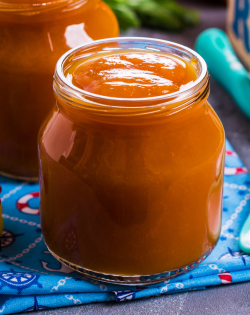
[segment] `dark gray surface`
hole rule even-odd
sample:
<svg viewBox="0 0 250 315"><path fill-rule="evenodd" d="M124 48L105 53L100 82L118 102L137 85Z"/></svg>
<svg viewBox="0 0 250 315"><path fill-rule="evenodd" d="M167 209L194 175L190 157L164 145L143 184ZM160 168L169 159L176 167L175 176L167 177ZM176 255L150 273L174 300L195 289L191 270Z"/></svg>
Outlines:
<svg viewBox="0 0 250 315"><path fill-rule="evenodd" d="M82 314L91 315L244 315L250 314L250 287L249 283L243 283L241 284L227 285L199 291L155 297L129 302L124 302L116 303L112 302L106 303L92 304L58 309L39 312L34 313L41 315L78 315ZM24 314L30 315L30 312Z"/></svg>
<svg viewBox="0 0 250 315"><path fill-rule="evenodd" d="M79 315L77 314L96 315L179 315L233 315L250 314L250 283L237 284L210 288L200 291L168 295L129 302L114 303L112 302L78 306L45 311L39 311L35 314L44 315L56 314L60 315L65 314ZM226 135L246 165L250 170L250 139L249 120L238 109L228 94L211 78L211 94L209 99L214 108L224 124ZM186 31L182 33L172 34L151 30L147 30L143 29L130 31L127 35L132 36L139 36L160 38L177 42L193 48L195 39L200 32L208 27L214 27L225 28L225 8L219 5L199 4L203 18L203 22L197 27Z"/></svg>

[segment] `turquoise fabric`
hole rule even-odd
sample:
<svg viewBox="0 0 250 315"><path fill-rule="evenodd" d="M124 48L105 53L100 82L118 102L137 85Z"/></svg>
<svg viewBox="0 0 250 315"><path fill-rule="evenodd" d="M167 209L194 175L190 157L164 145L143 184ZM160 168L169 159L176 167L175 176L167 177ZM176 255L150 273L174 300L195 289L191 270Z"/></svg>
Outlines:
<svg viewBox="0 0 250 315"><path fill-rule="evenodd" d="M240 230L249 212L250 186L250 177L236 153L232 149L231 145L227 142L225 178L224 187L223 214L222 229L219 241L217 245L210 256L194 270L182 275L156 285L144 287L128 287L116 285L110 285L95 281L86 280L80 275L66 267L52 257L45 245L42 237L38 207L39 203L38 185L29 183L14 181L0 176L0 184L2 188L1 198L3 206L4 230L0 240L0 314L6 314L51 308L63 306L70 306L88 303L111 301L122 301L162 294L166 294L191 290L203 289L209 286L225 284L250 280L250 257L239 251L238 240Z"/></svg>

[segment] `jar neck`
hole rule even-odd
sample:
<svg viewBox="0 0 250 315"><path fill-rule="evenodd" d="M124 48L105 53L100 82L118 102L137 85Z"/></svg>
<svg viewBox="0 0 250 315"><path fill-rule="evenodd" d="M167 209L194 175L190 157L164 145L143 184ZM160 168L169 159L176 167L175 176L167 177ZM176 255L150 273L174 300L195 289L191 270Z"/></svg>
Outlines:
<svg viewBox="0 0 250 315"><path fill-rule="evenodd" d="M116 100L111 101L108 104L107 100L100 102L100 98L95 99L90 97L85 97L85 99L76 98L68 88L60 86L58 81L55 78L54 85L54 91L59 110L72 121L80 124L84 121L89 120L98 121L103 123L116 124L149 124L154 123L157 119L157 123L164 122L173 123L177 120L181 123L190 119L195 119L203 113L205 109L210 90L209 78L208 73L198 90L188 93L187 95L171 97L167 100L163 98L155 101L150 99L141 101L141 103L135 104L131 103L129 107L126 107L126 101L125 100L123 106L117 106ZM123 99L119 99L118 102L121 103Z"/></svg>
<svg viewBox="0 0 250 315"><path fill-rule="evenodd" d="M5 19L14 18L16 22L21 21L26 21L26 22L39 20L40 17L45 18L51 18L53 19L55 15L64 15L76 10L80 8L82 12L94 8L98 4L100 0L45 0L24 0L16 4L16 0L11 1L5 2L0 1L0 16L1 20Z"/></svg>

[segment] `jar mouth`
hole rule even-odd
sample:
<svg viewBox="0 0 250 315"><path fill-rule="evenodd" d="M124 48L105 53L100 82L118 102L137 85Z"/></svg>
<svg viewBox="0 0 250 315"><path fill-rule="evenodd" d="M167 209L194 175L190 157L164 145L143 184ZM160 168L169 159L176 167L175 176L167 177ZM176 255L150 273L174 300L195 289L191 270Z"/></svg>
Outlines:
<svg viewBox="0 0 250 315"><path fill-rule="evenodd" d="M5 2L4 1L0 1L0 12L2 12L20 14L30 15L50 10L66 7L73 5L81 4L85 4L88 0L34 0L34 3L29 3L27 0L27 3L19 3L15 0L11 1Z"/></svg>
<svg viewBox="0 0 250 315"><path fill-rule="evenodd" d="M194 98L199 91L208 84L209 79L208 76L207 66L203 58L197 53L191 49L179 44L173 42L157 39L137 37L118 37L103 40L99 40L79 46L70 50L60 57L56 65L54 79L54 92L67 101L66 98L73 106L72 97L76 103L89 102L114 108L138 108L156 106L168 105ZM197 79L189 85L181 90L171 93L158 96L141 98L119 98L100 95L89 92L79 88L74 85L66 78L65 73L74 63L82 59L83 61L91 56L104 54L122 51L132 51L135 50L142 52L170 53L177 56L189 62L193 61L197 74ZM125 106L132 103L134 107Z"/></svg>

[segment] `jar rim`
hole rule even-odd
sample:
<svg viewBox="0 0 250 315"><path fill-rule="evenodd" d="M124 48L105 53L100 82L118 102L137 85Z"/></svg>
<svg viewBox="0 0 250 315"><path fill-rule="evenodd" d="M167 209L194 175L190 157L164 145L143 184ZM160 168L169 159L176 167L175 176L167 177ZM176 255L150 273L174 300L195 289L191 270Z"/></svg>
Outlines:
<svg viewBox="0 0 250 315"><path fill-rule="evenodd" d="M57 95L58 91L64 98L67 88L77 98L88 100L98 100L100 106L109 103L107 102L117 103L117 104L126 102L141 103L153 103L157 102L161 107L162 102L172 103L170 101L182 98L183 99L188 96L201 89L201 87L208 82L208 72L205 60L195 51L183 45L169 41L158 39L143 37L118 37L112 38L98 40L78 46L68 51L58 59L55 69L54 82L54 90ZM200 64L201 70L196 80L186 87L179 91L158 96L141 98L122 98L105 96L89 92L79 88L72 84L64 75L64 68L65 64L68 60L72 61L75 56L82 51L87 50L92 47L104 44L111 44L114 43L127 43L132 45L132 43L144 43L146 48L152 53L153 50L163 54L164 52L147 46L154 44L163 47L167 47L178 50L180 52L187 53L197 59ZM151 106L135 106L133 108L151 107ZM60 88L64 89L64 93L60 93ZM116 106L122 108L127 108L126 106ZM117 107L110 104L109 107ZM141 50L146 52L146 49ZM103 51L108 53L108 50ZM153 107L156 107L155 103ZM129 106L130 109L133 107ZM118 51L119 48L115 50Z"/></svg>

